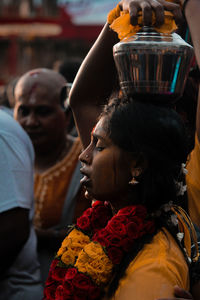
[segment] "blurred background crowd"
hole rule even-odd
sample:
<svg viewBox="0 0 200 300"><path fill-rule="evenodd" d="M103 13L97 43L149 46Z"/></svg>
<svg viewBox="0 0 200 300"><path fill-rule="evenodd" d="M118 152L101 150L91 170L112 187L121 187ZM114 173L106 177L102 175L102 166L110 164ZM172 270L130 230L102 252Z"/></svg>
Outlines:
<svg viewBox="0 0 200 300"><path fill-rule="evenodd" d="M0 79L0 92L2 93L6 84L27 71L39 67L53 68L57 69L60 63L66 60L74 62L74 68L82 61L94 41L98 35L106 19L107 12L115 5L115 1L111 0L104 1L94 0L2 0L0 3L0 66L1 70ZM69 78L69 82L73 79Z"/></svg>

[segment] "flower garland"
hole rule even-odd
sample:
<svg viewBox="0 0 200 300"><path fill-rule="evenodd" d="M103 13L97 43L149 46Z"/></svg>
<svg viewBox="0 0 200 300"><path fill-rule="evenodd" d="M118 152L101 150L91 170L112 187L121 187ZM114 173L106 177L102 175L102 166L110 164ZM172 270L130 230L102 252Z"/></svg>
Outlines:
<svg viewBox="0 0 200 300"><path fill-rule="evenodd" d="M122 10L121 9L119 3L117 6L108 13L107 20L108 24L110 24L110 28L118 34L118 38L121 40L132 36L136 34L142 28L143 24L143 19L142 14L143 13L139 12L138 17L138 24L134 26L130 23L130 15L128 11ZM164 11L164 22L161 26L157 26L156 23L156 16L154 12L152 14L152 25L155 29L157 31L161 33L170 33L176 30L177 28L174 18L173 14L172 13L168 11Z"/></svg>
<svg viewBox="0 0 200 300"><path fill-rule="evenodd" d="M44 299L49 300L53 299L60 300L72 299L76 300L93 299L99 299L106 286L110 282L115 270L115 266L119 264L125 256L133 247L135 241L146 234L153 234L155 231L155 225L153 220L148 220L146 208L141 205L128 206L119 210L117 214L112 217L112 211L109 204L106 202L95 201L90 209L89 207L78 220L76 225L67 236L64 240L56 256L51 265L44 292Z"/></svg>

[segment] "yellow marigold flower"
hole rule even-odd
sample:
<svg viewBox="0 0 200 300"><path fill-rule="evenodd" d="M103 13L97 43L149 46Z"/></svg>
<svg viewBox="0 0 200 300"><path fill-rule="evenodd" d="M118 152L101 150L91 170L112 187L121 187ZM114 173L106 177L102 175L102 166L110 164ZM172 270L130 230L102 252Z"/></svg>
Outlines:
<svg viewBox="0 0 200 300"><path fill-rule="evenodd" d="M73 242L88 243L90 242L90 238L86 235L80 231L76 229L74 229L69 233L68 238L69 240L70 238Z"/></svg>
<svg viewBox="0 0 200 300"><path fill-rule="evenodd" d="M131 25L130 20L130 16L128 12L124 11L122 11L119 17L114 20L110 26L111 29L117 33L120 40L132 36L141 29L142 25L142 14L140 13L138 17L138 25L134 26ZM170 33L176 30L177 28L173 15L169 12L165 11L165 21L163 25L159 27L155 27L156 21L155 13L153 11L152 18L152 24L158 32L165 33Z"/></svg>
<svg viewBox="0 0 200 300"><path fill-rule="evenodd" d="M95 282L97 285L106 284L110 279L112 274L112 270L111 268L110 273L107 269L105 272L100 272L96 269L94 268L89 264L86 265L87 272Z"/></svg>
<svg viewBox="0 0 200 300"><path fill-rule="evenodd" d="M64 249L65 248L69 247L71 243L71 239L68 238L68 235L63 241L61 245Z"/></svg>
<svg viewBox="0 0 200 300"><path fill-rule="evenodd" d="M58 251L57 254L57 256L60 256L67 250L61 246Z"/></svg>
<svg viewBox="0 0 200 300"><path fill-rule="evenodd" d="M84 247L83 251L80 252L79 256L75 265L77 267L80 272L84 272L88 273L97 284L105 283L109 280L112 273L113 264L112 263L103 250L100 244L98 243L91 242L91 243Z"/></svg>
<svg viewBox="0 0 200 300"><path fill-rule="evenodd" d="M112 24L113 21L120 16L121 9L120 8L119 3L115 8L110 11L107 17L107 20L108 24Z"/></svg>
<svg viewBox="0 0 200 300"><path fill-rule="evenodd" d="M82 247L75 247L71 246L73 247L69 248L73 253L75 257L76 256L77 257L82 249L84 248Z"/></svg>
<svg viewBox="0 0 200 300"><path fill-rule="evenodd" d="M95 242L91 242L91 243L87 245L84 249L84 250L90 258L96 259L100 258L98 257L105 254L103 250L101 245L100 244Z"/></svg>
<svg viewBox="0 0 200 300"><path fill-rule="evenodd" d="M68 250L64 252L61 257L62 262L66 264L66 265L70 265L75 263L75 256L73 251L72 250Z"/></svg>
<svg viewBox="0 0 200 300"><path fill-rule="evenodd" d="M86 263L87 260L85 256L84 250L82 250L79 254L78 258L75 265L78 269L80 272L85 273L87 272Z"/></svg>
<svg viewBox="0 0 200 300"><path fill-rule="evenodd" d="M78 256L78 254L82 249L84 246L90 242L90 240L88 236L84 234L80 231L76 229L73 229L69 234L63 241L61 246L57 253L58 256L60 256L66 251L69 249L70 249L74 252L74 256Z"/></svg>

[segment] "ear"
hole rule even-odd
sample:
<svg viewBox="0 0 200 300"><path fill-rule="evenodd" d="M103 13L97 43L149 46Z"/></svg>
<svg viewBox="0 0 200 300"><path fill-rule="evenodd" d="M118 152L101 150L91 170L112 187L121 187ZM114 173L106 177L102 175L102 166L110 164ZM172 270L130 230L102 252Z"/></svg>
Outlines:
<svg viewBox="0 0 200 300"><path fill-rule="evenodd" d="M131 173L132 177L136 177L136 178L140 176L144 172L148 165L147 159L145 158L143 154L140 154L137 159L133 160L132 159L131 166Z"/></svg>
<svg viewBox="0 0 200 300"><path fill-rule="evenodd" d="M65 101L67 98L67 86L66 85L62 87L60 94L60 103L61 107L65 110L66 109L65 106Z"/></svg>
<svg viewBox="0 0 200 300"><path fill-rule="evenodd" d="M132 177L136 177L136 178L140 176L143 172L143 169L142 168L138 166L137 168L135 165L135 163L132 163L131 168L131 173Z"/></svg>

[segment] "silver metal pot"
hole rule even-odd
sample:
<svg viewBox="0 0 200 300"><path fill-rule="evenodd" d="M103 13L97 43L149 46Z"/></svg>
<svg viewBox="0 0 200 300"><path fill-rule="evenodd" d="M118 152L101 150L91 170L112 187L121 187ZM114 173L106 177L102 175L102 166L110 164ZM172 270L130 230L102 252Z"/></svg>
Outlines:
<svg viewBox="0 0 200 300"><path fill-rule="evenodd" d="M133 36L125 39L113 46L113 53L116 66L118 73L120 84L123 94L136 96L149 100L151 96L152 101L160 101L175 102L183 93L185 84L191 65L194 55L193 47L185 42L179 35L175 33L169 34L159 33L151 27L144 26L141 31L137 33Z"/></svg>

